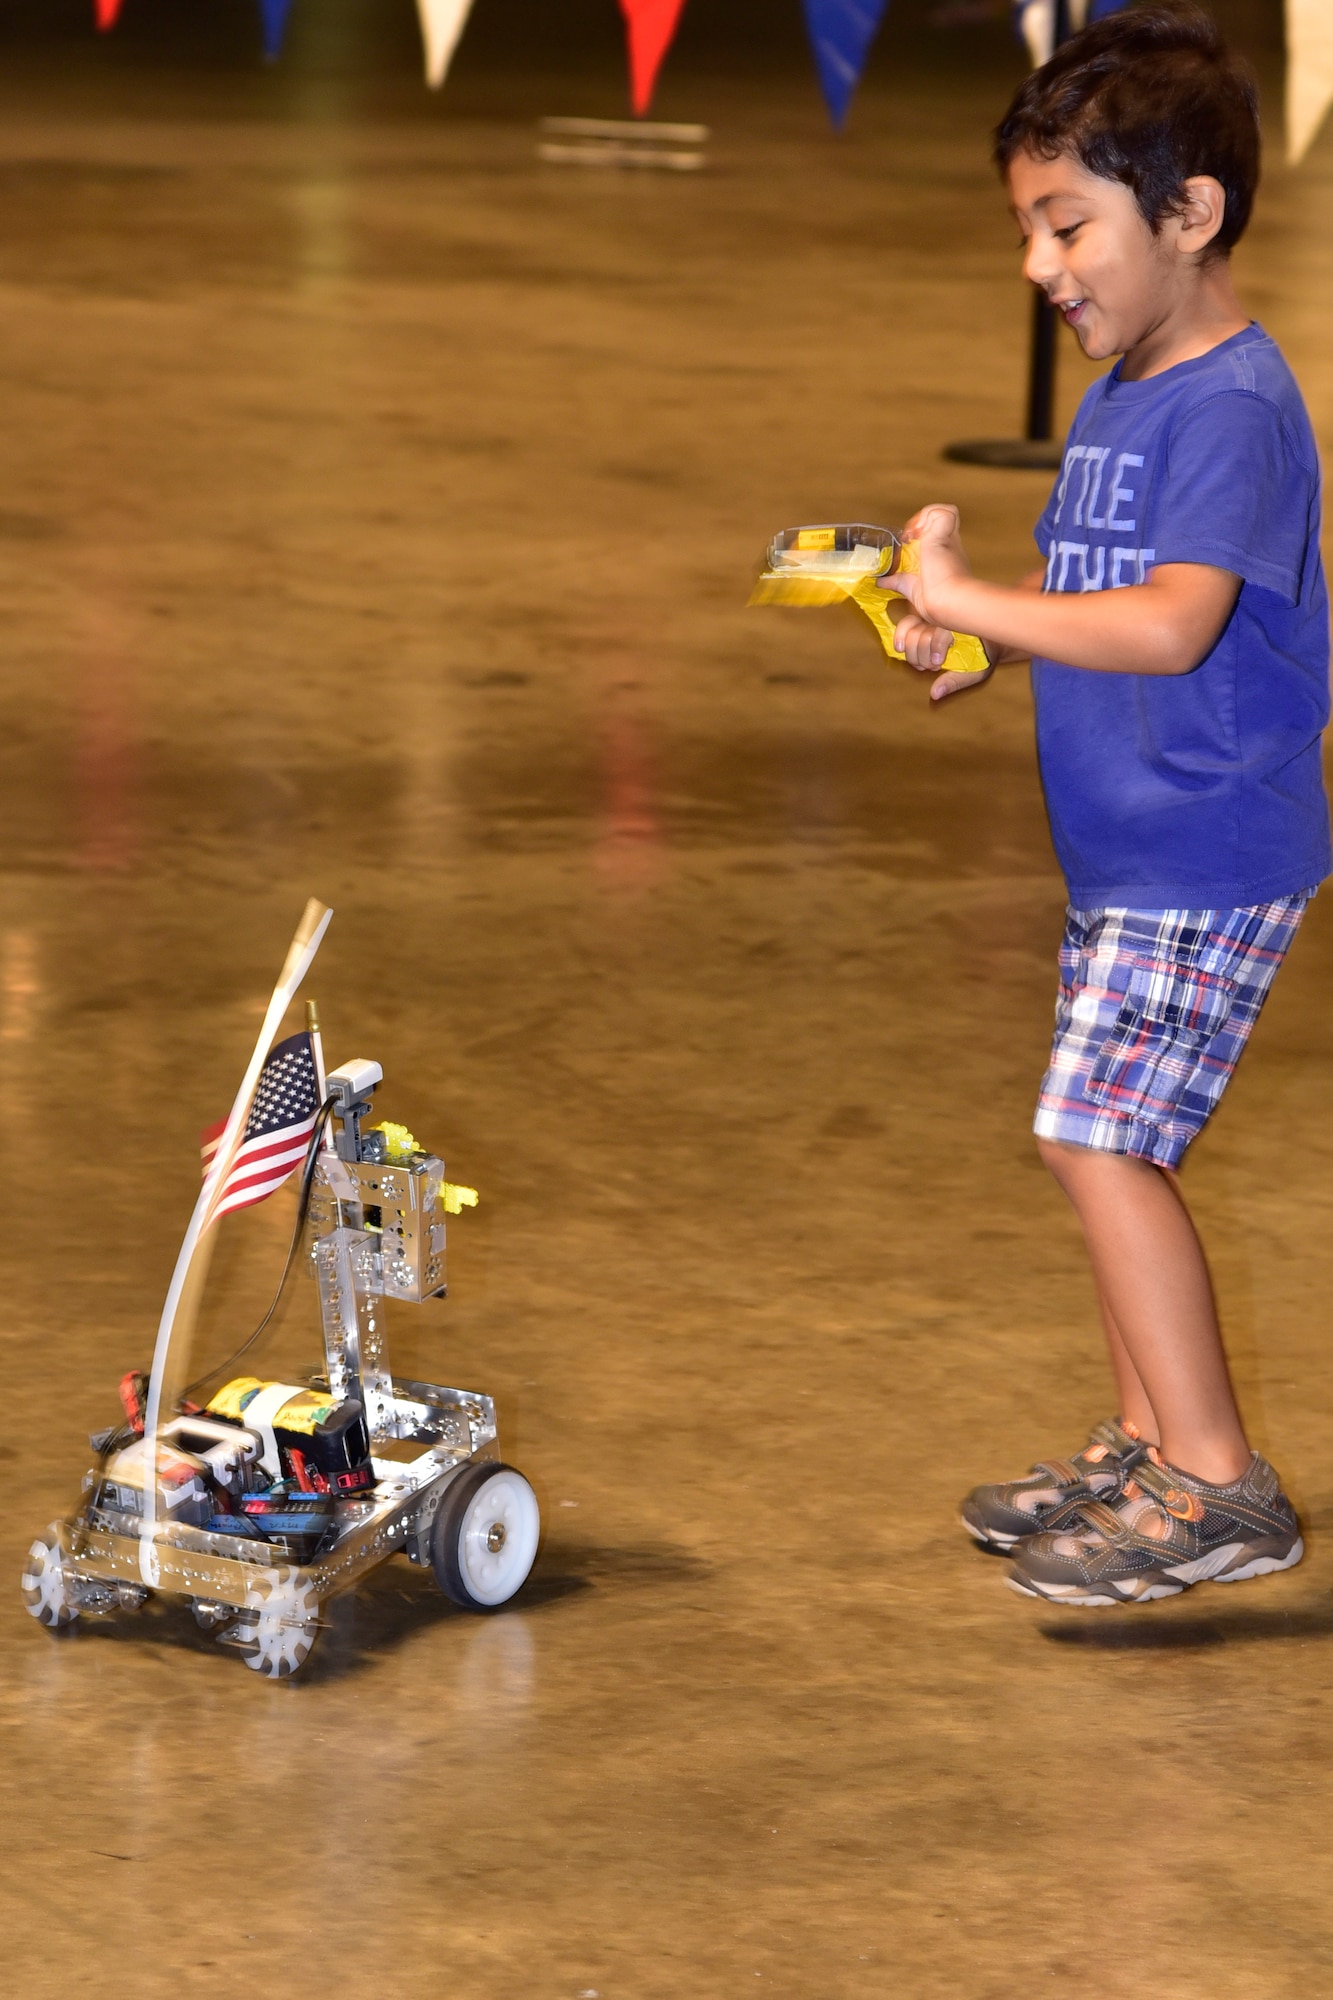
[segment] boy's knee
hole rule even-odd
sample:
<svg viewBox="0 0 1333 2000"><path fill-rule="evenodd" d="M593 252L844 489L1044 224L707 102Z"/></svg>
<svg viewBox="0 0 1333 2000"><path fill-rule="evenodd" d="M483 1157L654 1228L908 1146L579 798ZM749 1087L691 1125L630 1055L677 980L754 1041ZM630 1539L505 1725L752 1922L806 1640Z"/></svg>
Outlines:
<svg viewBox="0 0 1333 2000"><path fill-rule="evenodd" d="M1083 1183L1095 1177L1101 1181L1111 1177L1140 1176L1174 1171L1137 1156L1038 1136L1035 1141L1039 1156L1047 1168L1063 1187L1076 1180Z"/></svg>
<svg viewBox="0 0 1333 2000"><path fill-rule="evenodd" d="M1040 1160L1068 1199L1075 1200L1084 1177L1080 1171L1089 1155L1088 1149L1044 1137L1037 1137L1035 1142Z"/></svg>
<svg viewBox="0 0 1333 2000"><path fill-rule="evenodd" d="M1083 1150L1066 1143L1039 1136L1034 1140L1039 1157L1045 1166L1059 1179L1062 1171L1067 1169L1071 1154L1076 1154Z"/></svg>
<svg viewBox="0 0 1333 2000"><path fill-rule="evenodd" d="M1106 1165L1123 1163L1125 1156L1065 1141L1038 1136L1035 1143L1042 1162L1061 1186L1067 1189L1073 1184L1082 1184L1105 1170Z"/></svg>

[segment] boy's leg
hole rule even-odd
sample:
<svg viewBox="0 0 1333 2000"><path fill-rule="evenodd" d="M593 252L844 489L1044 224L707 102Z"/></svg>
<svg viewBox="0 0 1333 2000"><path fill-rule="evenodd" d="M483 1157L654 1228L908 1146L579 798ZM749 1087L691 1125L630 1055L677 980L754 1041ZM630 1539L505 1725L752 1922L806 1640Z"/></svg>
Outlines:
<svg viewBox="0 0 1333 2000"><path fill-rule="evenodd" d="M1079 1215L1106 1317L1112 1363L1128 1361L1128 1370L1116 1366L1123 1411L1150 1438L1158 1434L1162 1453L1170 1464L1220 1486L1242 1477L1251 1458L1231 1386L1203 1249L1172 1175L1139 1158L1039 1138L1040 1154ZM1146 1397L1148 1410L1132 1407L1139 1395Z"/></svg>
<svg viewBox="0 0 1333 2000"><path fill-rule="evenodd" d="M1036 1118L1039 1150L1080 1216L1096 1279L1123 1416L1181 1469L1222 1484L1241 1472L1250 1459L1229 1379L1203 1251L1171 1171L1223 1092L1309 899L1302 894L1237 911L1069 910L1061 954L1061 987L1055 1039Z"/></svg>
<svg viewBox="0 0 1333 2000"><path fill-rule="evenodd" d="M1109 1301L1098 1285L1098 1303L1117 1391L1119 1416L1148 1444L1161 1445L1155 1412L1117 1326Z"/></svg>
<svg viewBox="0 0 1333 2000"><path fill-rule="evenodd" d="M1160 1447L1122 1460L1118 1497L1077 1501L1073 1516L1013 1541L1011 1584L1022 1593L1052 1601L1098 1605L1150 1600L1212 1578L1226 1583L1290 1568L1303 1557L1299 1523L1271 1465L1248 1449L1233 1395L1203 1251L1176 1184L1174 1168L1220 1098L1309 898L1299 895L1236 911L1070 910L1061 958L1062 979L1055 1038L1035 1121L1040 1151L1080 1218L1095 1275L1124 1417Z"/></svg>

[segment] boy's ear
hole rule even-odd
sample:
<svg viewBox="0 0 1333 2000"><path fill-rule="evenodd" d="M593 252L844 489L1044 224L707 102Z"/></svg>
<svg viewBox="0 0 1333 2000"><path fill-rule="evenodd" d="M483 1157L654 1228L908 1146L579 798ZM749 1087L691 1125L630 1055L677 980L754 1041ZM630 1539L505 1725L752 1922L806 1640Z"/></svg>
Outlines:
<svg viewBox="0 0 1333 2000"><path fill-rule="evenodd" d="M1207 249L1214 240L1225 219L1226 195L1221 183L1213 176L1188 177L1181 185L1180 203L1174 214L1178 246L1184 253L1197 255Z"/></svg>

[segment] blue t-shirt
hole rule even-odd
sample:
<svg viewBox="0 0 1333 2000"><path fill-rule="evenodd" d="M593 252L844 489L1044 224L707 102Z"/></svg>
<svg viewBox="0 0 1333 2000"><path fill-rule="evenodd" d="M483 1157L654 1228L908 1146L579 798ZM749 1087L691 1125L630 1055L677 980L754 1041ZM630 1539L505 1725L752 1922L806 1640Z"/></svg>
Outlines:
<svg viewBox="0 0 1333 2000"><path fill-rule="evenodd" d="M1156 564L1195 563L1223 568L1243 578L1234 612L1213 649L1192 672L1170 676L1090 671L1035 658L1032 669L1040 766L1055 847L1075 907L1228 908L1250 906L1318 884L1333 866L1319 743L1329 716L1329 609L1320 553L1320 477L1316 445L1299 390L1275 343L1255 323L1206 354L1141 381L1121 381L1119 365L1088 389L1072 426L1059 478L1035 534L1047 563L1046 590L1095 591L1140 583Z"/></svg>

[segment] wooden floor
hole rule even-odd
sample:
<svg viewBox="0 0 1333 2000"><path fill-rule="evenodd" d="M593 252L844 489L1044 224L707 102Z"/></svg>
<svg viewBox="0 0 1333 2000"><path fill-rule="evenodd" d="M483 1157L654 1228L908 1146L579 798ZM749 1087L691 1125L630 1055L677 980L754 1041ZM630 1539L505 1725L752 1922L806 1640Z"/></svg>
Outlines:
<svg viewBox="0 0 1333 2000"><path fill-rule="evenodd" d="M406 70L374 93L187 62L61 60L33 40L0 79L0 1102L5 1120L3 1620L7 1990L21 2000L351 1993L411 2000L995 2000L1095 1992L1109 2000L1307 2000L1333 1984L1330 1227L1333 1216L1333 906L1320 899L1185 1185L1207 1234L1246 1415L1309 1521L1309 1559L1293 1574L1120 1614L1060 1614L1020 1601L956 1526L963 1491L1077 1446L1111 1401L1077 1239L1029 1140L1062 915L1020 670L935 713L852 615L744 609L768 533L802 518L898 520L929 497L957 498L977 565L1003 578L1028 568L1043 477L945 466L945 441L1015 427L1028 312L984 137L1018 71L1005 41L958 35L881 64L837 143L804 72L674 71L659 109L715 128L703 175L599 175L535 162L537 114L618 109L611 85L472 68L436 103ZM509 1613L470 1621L404 1564L336 1606L303 1682L267 1685L166 1605L53 1637L24 1616L16 1582L30 1534L70 1506L123 1370L143 1363L196 1185L198 1131L228 1105L297 915L311 893L337 910L314 979L329 1056L383 1062L382 1104L483 1195L451 1228L452 1299L392 1320L399 1369L496 1394L505 1453L539 1488L547 1531L532 1584ZM1238 275L1333 442L1333 133L1297 173L1274 160ZM249 1330L271 1290L291 1212L284 1196L225 1225L205 1332L213 1354ZM317 1359L314 1294L301 1280L265 1365ZM1065 417L1088 373L1062 355Z"/></svg>

